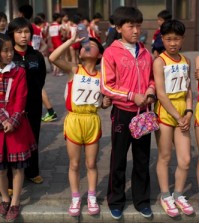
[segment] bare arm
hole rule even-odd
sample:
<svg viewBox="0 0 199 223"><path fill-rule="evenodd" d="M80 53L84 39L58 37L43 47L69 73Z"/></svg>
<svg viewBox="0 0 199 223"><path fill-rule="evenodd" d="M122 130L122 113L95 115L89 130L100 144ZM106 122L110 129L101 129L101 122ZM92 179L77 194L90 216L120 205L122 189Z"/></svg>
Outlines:
<svg viewBox="0 0 199 223"><path fill-rule="evenodd" d="M76 31L72 37L57 48L55 49L49 57L49 60L58 67L62 70L70 75L74 73L74 69L75 71L77 68L77 64L72 63L66 60L65 57L61 57L66 50L74 43L81 41L84 38L77 38L77 36Z"/></svg>

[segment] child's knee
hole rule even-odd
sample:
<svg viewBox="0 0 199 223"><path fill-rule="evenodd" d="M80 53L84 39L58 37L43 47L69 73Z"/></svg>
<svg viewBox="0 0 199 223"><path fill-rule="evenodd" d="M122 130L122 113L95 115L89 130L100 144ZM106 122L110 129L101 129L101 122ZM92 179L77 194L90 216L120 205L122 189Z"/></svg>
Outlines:
<svg viewBox="0 0 199 223"><path fill-rule="evenodd" d="M171 154L170 153L167 153L163 154L159 154L158 160L164 163L169 163L171 159Z"/></svg>
<svg viewBox="0 0 199 223"><path fill-rule="evenodd" d="M86 161L86 165L87 169L93 170L91 169L96 169L96 162L94 161L90 162Z"/></svg>
<svg viewBox="0 0 199 223"><path fill-rule="evenodd" d="M183 159L181 159L178 161L178 165L180 168L184 170L188 170L190 165L190 156L186 156L188 157L183 157Z"/></svg>
<svg viewBox="0 0 199 223"><path fill-rule="evenodd" d="M73 162L71 163L70 164L70 170L75 171L79 171L80 165L78 162Z"/></svg>

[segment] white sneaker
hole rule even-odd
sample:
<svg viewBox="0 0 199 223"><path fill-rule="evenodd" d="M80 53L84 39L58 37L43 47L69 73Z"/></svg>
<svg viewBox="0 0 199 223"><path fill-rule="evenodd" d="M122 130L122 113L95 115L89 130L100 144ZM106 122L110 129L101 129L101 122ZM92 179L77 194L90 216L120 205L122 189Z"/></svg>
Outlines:
<svg viewBox="0 0 199 223"><path fill-rule="evenodd" d="M68 211L69 215L74 216L79 216L80 214L81 203L81 199L79 197L77 198L72 198L72 202L71 203Z"/></svg>
<svg viewBox="0 0 199 223"><path fill-rule="evenodd" d="M88 213L91 215L95 215L100 213L100 209L98 203L97 205L96 197L94 196L88 196L87 203L88 201Z"/></svg>
<svg viewBox="0 0 199 223"><path fill-rule="evenodd" d="M191 215L196 212L194 210L193 208L188 202L185 198L185 196L179 196L178 198L174 200L176 205L179 209L181 209L182 212L187 215Z"/></svg>

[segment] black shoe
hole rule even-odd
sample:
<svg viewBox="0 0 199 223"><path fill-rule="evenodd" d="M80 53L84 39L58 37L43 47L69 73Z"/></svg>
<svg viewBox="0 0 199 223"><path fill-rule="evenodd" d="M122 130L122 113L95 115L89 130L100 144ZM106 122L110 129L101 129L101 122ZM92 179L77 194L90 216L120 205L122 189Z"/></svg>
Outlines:
<svg viewBox="0 0 199 223"><path fill-rule="evenodd" d="M112 209L114 210L110 210L111 214L111 215L114 219L119 220L122 216L122 211L117 209Z"/></svg>
<svg viewBox="0 0 199 223"><path fill-rule="evenodd" d="M149 207L145 207L147 208L144 208L139 211L142 216L146 218L148 218L152 217L153 214L151 208Z"/></svg>

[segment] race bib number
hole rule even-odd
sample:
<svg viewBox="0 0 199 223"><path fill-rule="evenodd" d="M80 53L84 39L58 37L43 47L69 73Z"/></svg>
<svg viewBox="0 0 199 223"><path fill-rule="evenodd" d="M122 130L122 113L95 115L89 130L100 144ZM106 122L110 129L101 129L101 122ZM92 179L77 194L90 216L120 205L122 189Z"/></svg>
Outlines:
<svg viewBox="0 0 199 223"><path fill-rule="evenodd" d="M59 34L59 26L50 26L49 31L49 35L52 37L60 35Z"/></svg>
<svg viewBox="0 0 199 223"><path fill-rule="evenodd" d="M78 75L74 75L72 93L72 101L77 105L93 105L97 107L99 107L101 104L102 100L102 96L100 92L100 82L99 78L89 77L91 76Z"/></svg>
<svg viewBox="0 0 199 223"><path fill-rule="evenodd" d="M32 45L35 50L39 50L40 48L41 41L41 37L37 35L33 35L32 40Z"/></svg>
<svg viewBox="0 0 199 223"><path fill-rule="evenodd" d="M169 65L165 66L164 73L165 79L165 83L166 93L176 93L184 91L187 91L190 83L190 79L188 75L189 66L186 64L175 64L173 65Z"/></svg>

